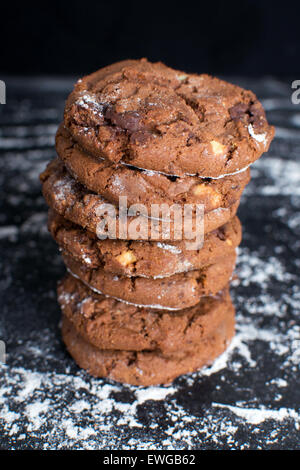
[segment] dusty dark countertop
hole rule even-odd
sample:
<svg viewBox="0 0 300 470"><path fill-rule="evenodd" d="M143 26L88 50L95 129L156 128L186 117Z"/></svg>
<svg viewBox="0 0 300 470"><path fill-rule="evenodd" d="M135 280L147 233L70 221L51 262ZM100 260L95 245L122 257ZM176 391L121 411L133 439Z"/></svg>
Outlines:
<svg viewBox="0 0 300 470"><path fill-rule="evenodd" d="M54 156L54 134L62 115L64 100L72 85L72 79L16 79L7 81L7 105L0 105L0 189L1 193L0 230L1 257L0 262L0 340L5 341L7 353L6 365L0 365L0 449L11 449L299 449L300 389L299 377L300 343L300 106L291 104L291 84L269 79L256 80L233 79L238 83L255 91L264 104L270 121L278 129L269 153L253 166L252 179L243 197L239 212L244 231L237 269L239 280L234 282L232 293L237 311L237 334L229 351L203 372L178 378L170 387L143 388L119 385L105 380L95 380L76 367L61 343L58 325L60 314L56 299L56 281L65 273L57 248L46 230L46 205L41 195L38 175L47 161Z"/></svg>

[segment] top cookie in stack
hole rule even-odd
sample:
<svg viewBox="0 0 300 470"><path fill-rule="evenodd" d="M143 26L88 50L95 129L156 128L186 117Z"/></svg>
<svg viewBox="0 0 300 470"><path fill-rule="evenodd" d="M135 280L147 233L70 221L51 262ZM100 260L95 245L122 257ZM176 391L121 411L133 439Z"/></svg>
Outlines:
<svg viewBox="0 0 300 470"><path fill-rule="evenodd" d="M56 138L57 158L50 163L41 177L44 195L49 206L49 230L61 248L64 261L70 274L59 286L59 299L63 312L63 335L66 345L78 364L94 374L136 384L166 383L181 373L192 371L210 362L225 349L234 332L234 310L227 290L236 261L236 249L241 239L241 228L236 213L243 190L250 179L250 166L269 146L275 130L267 123L263 109L253 93L206 75L187 74L171 69L160 63L153 64L143 59L136 61L125 61L104 68L78 81L66 104L63 123L59 127ZM194 232L204 233L204 245L189 249L184 238L176 238L178 221L173 213L167 215L169 230L164 225L165 218L159 211L156 215L151 212L154 205L194 206L191 211ZM114 208L116 229L113 239L99 239L98 227L103 223L103 213L98 209L109 204ZM120 204L122 197L133 210L125 214L126 230ZM128 224L139 225L144 220L144 232L127 230ZM196 208L200 205L203 209L200 227Z"/></svg>
<svg viewBox="0 0 300 470"><path fill-rule="evenodd" d="M125 61L104 68L86 77L78 82L67 100L64 117L64 124L74 142L78 143L89 154L115 164L121 163L139 168L157 171L170 176L197 176L203 178L217 178L244 170L267 150L272 139L273 129L268 125L263 108L253 93L207 75L189 75L171 69L160 63L153 64L143 59L139 61Z"/></svg>

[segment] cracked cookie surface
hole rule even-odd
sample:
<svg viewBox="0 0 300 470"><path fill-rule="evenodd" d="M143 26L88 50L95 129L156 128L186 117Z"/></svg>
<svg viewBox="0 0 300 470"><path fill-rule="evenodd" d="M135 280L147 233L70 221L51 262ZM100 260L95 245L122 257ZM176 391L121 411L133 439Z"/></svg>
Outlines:
<svg viewBox="0 0 300 470"><path fill-rule="evenodd" d="M150 63L145 59L120 62L104 68L78 81L68 99L65 106L64 123L73 138L86 151L94 156L106 159L113 163L123 163L172 175L197 175L201 177L218 177L234 173L250 165L268 149L274 134L274 128L268 125L263 108L252 92L210 76L206 75L187 74L170 68L161 63Z"/></svg>

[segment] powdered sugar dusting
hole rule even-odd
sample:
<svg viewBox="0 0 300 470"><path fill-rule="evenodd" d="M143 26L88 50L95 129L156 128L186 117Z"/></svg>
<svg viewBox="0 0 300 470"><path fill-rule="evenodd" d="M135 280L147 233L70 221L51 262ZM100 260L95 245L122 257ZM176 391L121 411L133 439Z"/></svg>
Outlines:
<svg viewBox="0 0 300 470"><path fill-rule="evenodd" d="M74 181L66 176L62 178L57 180L53 185L53 189L55 194L55 198L60 201L65 201L69 194L73 192L74 188Z"/></svg>
<svg viewBox="0 0 300 470"><path fill-rule="evenodd" d="M299 429L300 415L292 409L282 408L277 409L279 410L269 410L264 407L258 408L245 408L238 406L234 406L226 405L218 403L212 403L212 407L226 408L233 412L237 416L247 421L248 423L257 425L265 421L270 419L282 422L283 420L291 418L295 423L296 429Z"/></svg>
<svg viewBox="0 0 300 470"><path fill-rule="evenodd" d="M90 93L86 91L81 94L79 98L77 99L76 104L81 107L92 112L94 114L101 117L103 116L103 110L104 108L103 104L98 101L96 95Z"/></svg>
<svg viewBox="0 0 300 470"><path fill-rule="evenodd" d="M86 253L82 253L82 258L85 263L85 264L90 265L92 264L92 260L91 259Z"/></svg>
<svg viewBox="0 0 300 470"><path fill-rule="evenodd" d="M266 133L260 134L256 134L253 128L252 124L249 124L248 129L249 133L253 139L259 143L263 143L266 147L267 142Z"/></svg>
<svg viewBox="0 0 300 470"><path fill-rule="evenodd" d="M165 243L157 242L157 246L162 249L171 252L173 254L180 254L181 252L181 250L177 247L173 245L170 245Z"/></svg>
<svg viewBox="0 0 300 470"><path fill-rule="evenodd" d="M159 401L163 414L170 422L162 437L162 448L168 449L189 448L205 439L212 440L215 433L219 444L224 441L231 447L236 447L236 435L241 425L255 428L266 421L270 422L267 439L271 439L271 435L278 427L278 423L298 428L300 417L298 410L282 406L272 408L264 403L243 395L234 403L222 403L215 400L199 415L196 408L187 414L180 394L187 387L201 386L206 377L216 377L216 395L224 379L229 387L234 377L258 369L257 348L264 344L270 356L276 358L277 367L265 386L269 393L281 394L286 381L275 374L283 374L288 364L299 368L300 358L298 353L300 346L299 325L291 325L289 329L281 329L279 323L260 327L264 305L281 319L282 299L268 298L268 304L261 304L261 299L268 295L269 281L274 278L280 282L290 280L291 274L285 272L281 264L272 259L263 263L256 253L243 248L240 253L239 274L240 278L239 285L243 287L259 285L261 290L260 296L244 297L247 313L238 312L237 335L228 350L210 366L197 373L179 379L170 387L153 387L145 388L121 385L91 378L82 371L60 373L31 371L23 367L2 366L0 403L1 407L0 422L18 443L20 427L27 429L33 439L39 437L41 426L47 429L42 447L46 449L55 443L56 448L74 447L83 448L99 448L99 439L101 435L101 448L109 448L114 441L114 448L132 448L151 449L154 444L151 438L151 430L157 429L159 418L153 411L152 401ZM27 353L34 343L36 356L43 357L51 342L56 343L53 333L37 333L35 338L25 344L23 354ZM143 429L142 409L149 410L149 435L141 435L139 430ZM124 436L121 431L123 425L131 429L130 440L124 443ZM125 392L132 398L125 402L117 397ZM54 422L62 418L60 429L53 430ZM68 405L63 406L68 395ZM40 341L40 334L47 340Z"/></svg>

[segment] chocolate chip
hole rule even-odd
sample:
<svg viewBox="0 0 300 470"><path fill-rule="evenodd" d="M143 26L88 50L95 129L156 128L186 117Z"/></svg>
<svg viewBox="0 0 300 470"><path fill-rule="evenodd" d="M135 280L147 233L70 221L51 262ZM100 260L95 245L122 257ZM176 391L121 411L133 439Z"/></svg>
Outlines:
<svg viewBox="0 0 300 470"><path fill-rule="evenodd" d="M249 122L253 124L255 128L256 127L259 127L263 122L262 117L264 117L264 113L260 105L261 104L256 103L254 104L252 104L249 109L250 113L250 117Z"/></svg>
<svg viewBox="0 0 300 470"><path fill-rule="evenodd" d="M223 241L227 240L226 239L226 237L223 229L222 227L220 228L219 229L217 233L218 238Z"/></svg>
<svg viewBox="0 0 300 470"><path fill-rule="evenodd" d="M233 120L240 120L244 116L248 109L248 105L244 103L239 103L230 108L229 111L230 115Z"/></svg>
<svg viewBox="0 0 300 470"><path fill-rule="evenodd" d="M230 115L233 120L242 120L246 115L248 122L252 124L256 127L260 126L262 122L262 117L264 117L264 113L260 104L251 102L249 104L243 103L239 103L231 108L229 111Z"/></svg>
<svg viewBox="0 0 300 470"><path fill-rule="evenodd" d="M140 130L142 126L140 120L141 120L140 116L137 112L133 112L117 113L111 105L105 110L105 118L111 121L115 125L119 127L132 133Z"/></svg>

